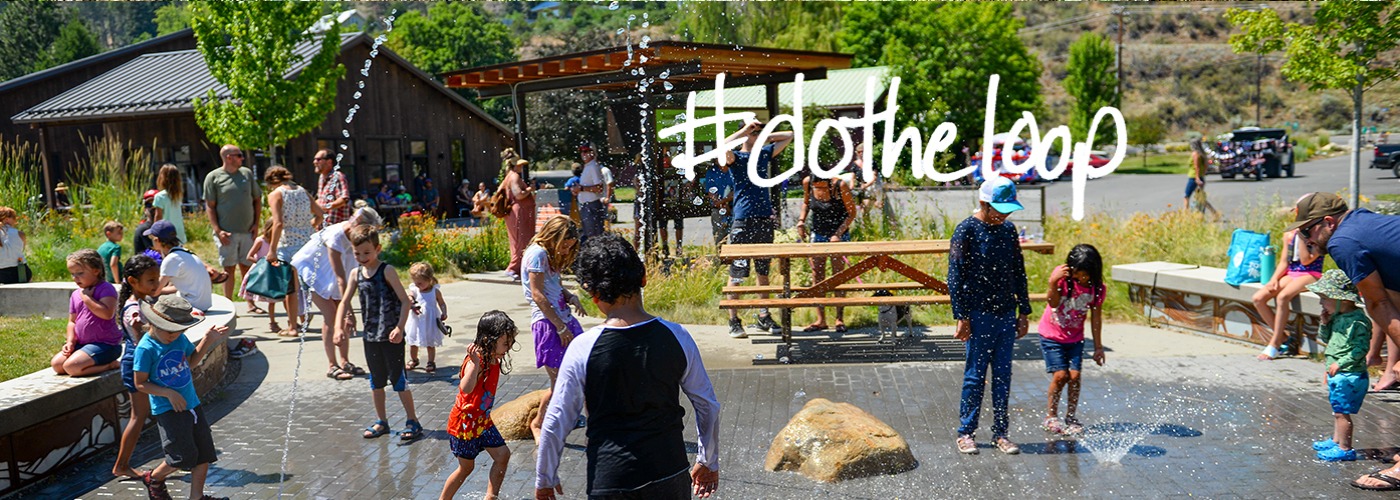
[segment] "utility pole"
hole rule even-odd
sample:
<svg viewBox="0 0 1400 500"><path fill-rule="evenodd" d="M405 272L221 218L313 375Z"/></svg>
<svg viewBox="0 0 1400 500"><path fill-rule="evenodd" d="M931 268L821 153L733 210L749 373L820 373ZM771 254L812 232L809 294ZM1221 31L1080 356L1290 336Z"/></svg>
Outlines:
<svg viewBox="0 0 1400 500"><path fill-rule="evenodd" d="M1125 9L1121 7L1114 7L1112 13L1116 15L1118 24L1117 28L1116 39L1117 46L1116 51L1117 97L1118 95L1119 106L1122 106L1123 98L1123 81L1122 60L1123 48L1124 18Z"/></svg>
<svg viewBox="0 0 1400 500"><path fill-rule="evenodd" d="M1262 57L1262 53L1257 53L1256 89L1255 101L1256 107L1256 117L1255 126L1262 127L1261 114L1261 103L1262 99L1261 88L1262 73L1263 69Z"/></svg>

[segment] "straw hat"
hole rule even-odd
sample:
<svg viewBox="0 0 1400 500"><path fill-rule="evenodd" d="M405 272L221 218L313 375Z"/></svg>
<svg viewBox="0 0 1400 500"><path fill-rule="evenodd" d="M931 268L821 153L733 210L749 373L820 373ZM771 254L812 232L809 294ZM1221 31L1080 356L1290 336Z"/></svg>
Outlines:
<svg viewBox="0 0 1400 500"><path fill-rule="evenodd" d="M56 186L54 190L60 192L64 192L68 190L68 188L64 182L59 182Z"/></svg>

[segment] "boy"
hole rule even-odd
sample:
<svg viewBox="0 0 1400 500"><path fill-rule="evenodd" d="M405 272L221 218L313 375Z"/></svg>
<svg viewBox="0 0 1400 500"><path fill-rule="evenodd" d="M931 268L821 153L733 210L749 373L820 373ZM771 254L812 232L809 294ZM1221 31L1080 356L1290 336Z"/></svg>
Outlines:
<svg viewBox="0 0 1400 500"><path fill-rule="evenodd" d="M171 500L164 480L177 469L190 470L190 499L212 499L203 490L210 463L217 460L209 422L202 408L193 383L191 366L197 366L211 349L222 348L227 326L211 327L196 348L182 332L202 321L188 301L179 295L163 295L153 302L142 301L140 310L150 329L137 346L134 357L134 383L139 391L150 395L151 411L157 423L166 459L142 478L151 500Z"/></svg>
<svg viewBox="0 0 1400 500"><path fill-rule="evenodd" d="M1324 355L1327 365L1326 378L1331 406L1334 412L1334 433L1332 438L1314 443L1318 459L1329 462L1355 461L1358 455L1352 446L1352 415L1358 412L1368 388L1366 357L1370 344L1372 324L1362 309L1355 304L1361 300L1356 287L1343 271L1334 269L1326 272L1320 280L1311 284L1306 288L1322 297L1322 324L1318 331L1319 339L1327 345Z"/></svg>
<svg viewBox="0 0 1400 500"><path fill-rule="evenodd" d="M107 282L116 283L121 277L121 247L120 242L123 238L124 226L116 221L109 221L104 224L104 234L108 241L99 246L97 251L103 260L103 270Z"/></svg>
<svg viewBox="0 0 1400 500"><path fill-rule="evenodd" d="M1024 262L1015 225L1006 221L1009 214L1024 208L1016 199L1015 185L1007 178L996 176L982 184L979 191L979 210L957 226L951 238L948 278L947 282L954 318L958 321L955 338L966 343L966 360L956 444L958 451L965 454L979 453L973 436L977 428L989 363L992 371L992 401L994 412L992 435L995 446L1005 454L1019 454L1019 447L1006 437L1009 425L1008 408L1014 341L1026 335L1031 311Z"/></svg>
<svg viewBox="0 0 1400 500"><path fill-rule="evenodd" d="M563 491L557 473L564 440L585 407L590 417L587 429L587 494L589 499L690 499L692 492L705 499L718 487L718 431L720 407L693 338L683 327L648 314L642 305L642 289L645 284L645 267L630 244L617 234L607 232L586 241L577 260L577 278L607 320L573 340L566 351L544 423L536 467L536 499L551 499ZM683 435L684 408L677 401L682 390L694 407L698 432L697 459L693 466L688 462Z"/></svg>
<svg viewBox="0 0 1400 500"><path fill-rule="evenodd" d="M423 437L422 427L417 420L411 391L406 387L404 329L411 310L412 304L393 267L381 262L379 258L381 247L377 230L368 225L357 225L350 229L348 236L353 247L354 258L361 265L351 272L336 315L336 324L344 325L351 311L351 304L357 290L361 301L364 329L364 346L366 363L369 370L373 401L378 420L364 430L363 437L367 439L381 437L389 432L384 387L391 383L405 410L407 419L404 430L400 434L401 441L410 442ZM343 328L336 331L336 345L348 340L349 331Z"/></svg>

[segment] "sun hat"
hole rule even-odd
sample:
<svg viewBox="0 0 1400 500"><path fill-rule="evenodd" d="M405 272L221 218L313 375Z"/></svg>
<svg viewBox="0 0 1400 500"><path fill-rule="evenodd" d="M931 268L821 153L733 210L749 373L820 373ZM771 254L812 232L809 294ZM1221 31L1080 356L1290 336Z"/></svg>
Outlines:
<svg viewBox="0 0 1400 500"><path fill-rule="evenodd" d="M204 318L196 315L196 311L186 299L177 294L161 295L156 301L145 300L141 301L140 310L145 320L149 322L158 329L169 332L181 332L201 322Z"/></svg>
<svg viewBox="0 0 1400 500"><path fill-rule="evenodd" d="M1360 303L1362 300L1355 285L1344 272L1338 269L1332 269L1323 274L1322 278L1317 282L1307 285L1307 289L1324 298L1336 299Z"/></svg>
<svg viewBox="0 0 1400 500"><path fill-rule="evenodd" d="M1345 201L1334 193L1326 192L1315 192L1304 196L1296 204L1297 213L1294 222L1286 227L1284 231L1291 231L1312 224L1326 216L1337 216L1349 210Z"/></svg>
<svg viewBox="0 0 1400 500"><path fill-rule="evenodd" d="M1016 187L1012 181L1004 177L996 176L985 181L980 185L978 200L989 203L994 209L1003 214L1007 214L1024 209L1023 205L1017 201Z"/></svg>
<svg viewBox="0 0 1400 500"><path fill-rule="evenodd" d="M178 234L174 226L170 221L164 220L160 220L153 223L151 227L144 232L143 236L152 237L164 240L178 239Z"/></svg>
<svg viewBox="0 0 1400 500"><path fill-rule="evenodd" d="M69 190L68 189L68 188L64 182L59 182L54 189L56 191L60 191L60 192Z"/></svg>

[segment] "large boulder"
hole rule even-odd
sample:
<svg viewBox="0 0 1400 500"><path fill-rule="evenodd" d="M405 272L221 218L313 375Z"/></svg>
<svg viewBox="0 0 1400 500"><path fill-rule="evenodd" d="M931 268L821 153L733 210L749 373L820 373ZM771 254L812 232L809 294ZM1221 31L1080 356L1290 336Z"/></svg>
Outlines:
<svg viewBox="0 0 1400 500"><path fill-rule="evenodd" d="M906 441L892 428L872 415L849 403L834 403L826 399L817 398L808 402L774 438L765 462L765 469L773 471L795 471L816 481L831 482L878 475L902 473L913 469L918 465Z"/></svg>
<svg viewBox="0 0 1400 500"><path fill-rule="evenodd" d="M534 440L530 427L530 423L540 411L540 402L548 390L542 389L525 394L505 404L496 406L491 412L491 417L499 432L505 440Z"/></svg>

